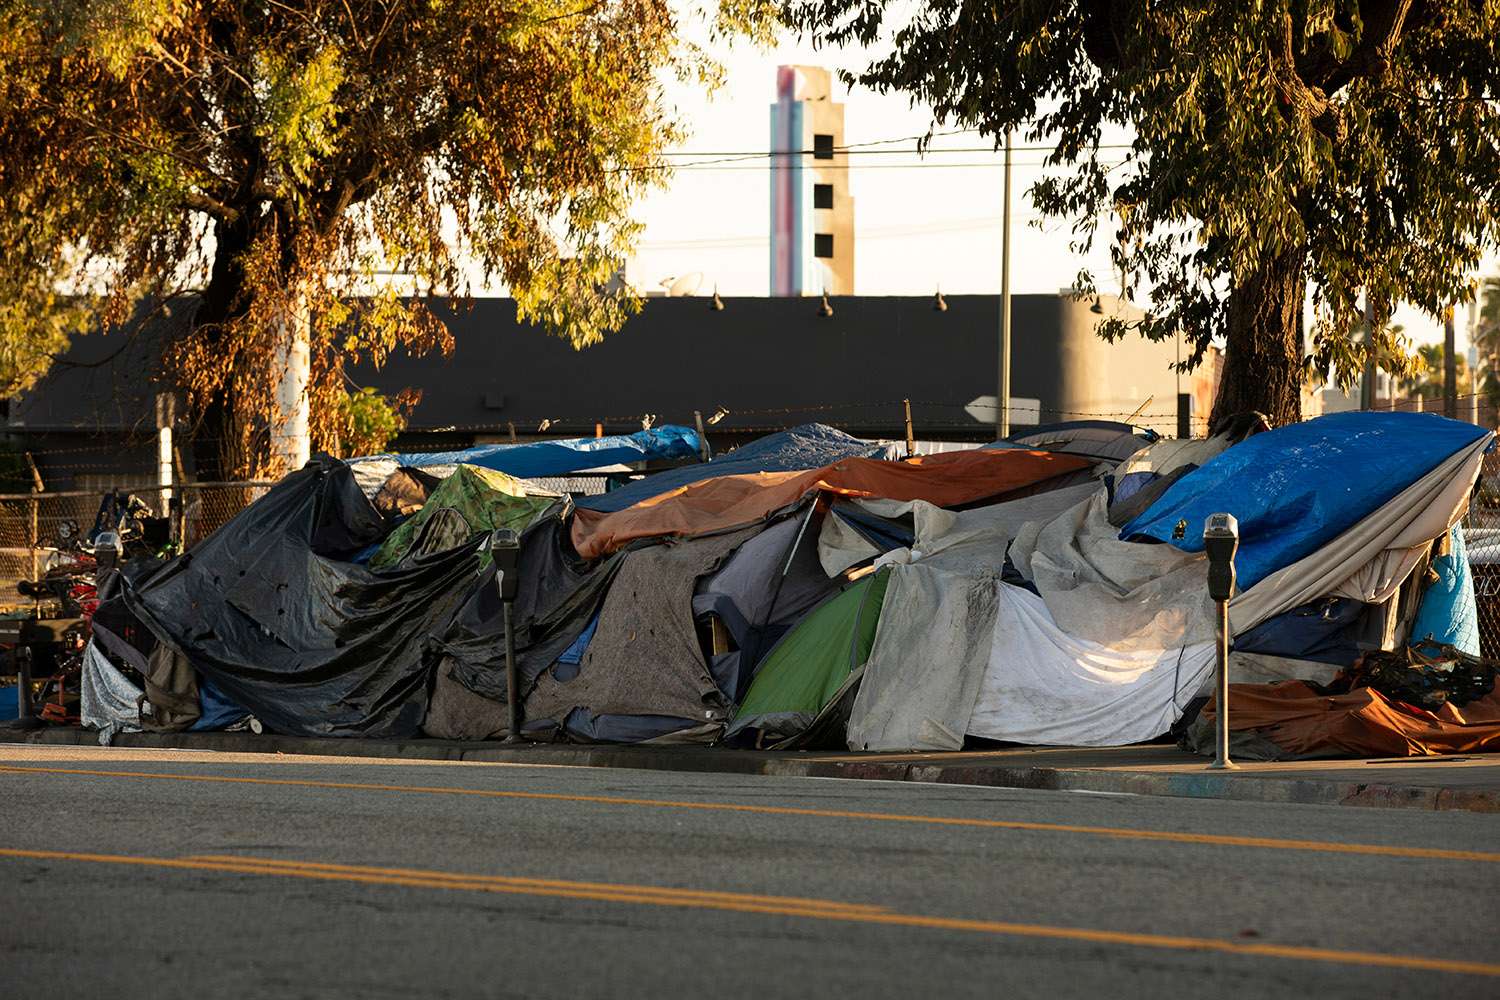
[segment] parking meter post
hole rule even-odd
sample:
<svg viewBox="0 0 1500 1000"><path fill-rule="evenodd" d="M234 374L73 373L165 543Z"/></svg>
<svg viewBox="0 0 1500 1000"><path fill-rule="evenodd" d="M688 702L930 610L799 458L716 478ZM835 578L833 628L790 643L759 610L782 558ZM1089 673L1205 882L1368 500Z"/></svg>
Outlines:
<svg viewBox="0 0 1500 1000"><path fill-rule="evenodd" d="M1209 595L1216 605L1216 653L1215 698L1216 759L1208 769L1234 769L1238 766L1230 762L1228 748L1228 694L1227 665L1229 646L1228 602L1232 596L1235 584L1234 557L1239 543L1237 520L1230 514L1212 514L1206 520L1203 534L1204 548L1209 560L1207 584Z"/></svg>
<svg viewBox="0 0 1500 1000"><path fill-rule="evenodd" d="M1217 656L1215 693L1216 715L1215 723L1216 733L1216 758L1208 769L1234 769L1238 767L1229 760L1228 696L1227 663L1229 648L1227 601L1217 601Z"/></svg>
<svg viewBox="0 0 1500 1000"><path fill-rule="evenodd" d="M513 630L513 600L504 600L503 604L505 636L506 674L508 723L507 735L503 742L510 743L520 742L521 738L519 733L520 721L517 667L515 660L515 644Z"/></svg>
<svg viewBox="0 0 1500 1000"><path fill-rule="evenodd" d="M505 638L508 731L504 743L521 742L520 729L519 685L516 665L513 608L519 589L518 567L519 553L519 538L511 529L496 529L491 535L489 547L497 570L496 580L503 607Z"/></svg>

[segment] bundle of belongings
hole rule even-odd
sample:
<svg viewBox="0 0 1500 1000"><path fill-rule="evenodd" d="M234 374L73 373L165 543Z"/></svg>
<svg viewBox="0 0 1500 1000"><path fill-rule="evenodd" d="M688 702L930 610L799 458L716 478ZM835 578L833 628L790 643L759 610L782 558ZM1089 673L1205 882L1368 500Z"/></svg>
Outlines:
<svg viewBox="0 0 1500 1000"><path fill-rule="evenodd" d="M118 688L111 671L132 653L150 688L94 698L85 719L100 729L244 724L298 735L483 739L508 736L507 647L517 674L522 737L532 740L722 743L742 747L834 747L876 751L955 750L981 742L1101 746L1175 736L1196 750L1212 717L1215 613L1206 591L1201 527L1209 513L1232 513L1240 523L1239 590L1228 607L1232 636L1230 726L1264 757L1449 752L1500 738L1492 665L1479 659L1472 584L1458 526L1491 434L1432 414L1352 412L1271 430L1256 416L1228 422L1210 439L1170 441L1126 425L1095 422L1029 430L1022 439L910 459L821 425L792 428L701 463L693 431L666 427L628 440L486 447L425 460L410 456L318 460L287 477L193 550L162 565L125 571L113 600L155 645L127 652L95 633L94 689ZM563 496L533 482L653 453L680 464L592 497ZM506 530L519 536L513 571L504 569L491 548ZM504 573L514 572L515 600L501 600Z"/></svg>

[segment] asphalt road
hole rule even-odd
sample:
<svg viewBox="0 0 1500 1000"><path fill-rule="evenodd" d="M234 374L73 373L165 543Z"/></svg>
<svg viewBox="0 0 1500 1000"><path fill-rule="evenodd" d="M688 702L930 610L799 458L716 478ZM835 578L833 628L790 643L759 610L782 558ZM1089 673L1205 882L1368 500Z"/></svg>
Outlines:
<svg viewBox="0 0 1500 1000"><path fill-rule="evenodd" d="M1480 814L1262 804L877 782L727 776L514 765L0 746L0 997L960 997L1494 997L1500 994L1500 818Z"/></svg>

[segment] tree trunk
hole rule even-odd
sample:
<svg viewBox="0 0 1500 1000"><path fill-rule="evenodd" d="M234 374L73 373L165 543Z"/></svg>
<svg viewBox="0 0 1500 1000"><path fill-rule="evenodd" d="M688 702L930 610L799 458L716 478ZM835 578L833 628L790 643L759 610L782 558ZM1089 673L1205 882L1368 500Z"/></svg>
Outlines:
<svg viewBox="0 0 1500 1000"><path fill-rule="evenodd" d="M1301 270L1305 251L1299 246L1264 261L1236 282L1229 299L1227 337L1220 379L1210 418L1211 429L1224 417L1251 410L1266 414L1273 426L1285 426L1299 421L1304 355L1299 320L1306 284Z"/></svg>
<svg viewBox="0 0 1500 1000"><path fill-rule="evenodd" d="M250 248L253 237L251 227L243 215L235 223L217 222L214 228L216 247L214 266L188 336L201 337L211 345L222 341L222 325L246 311L243 299L245 278L240 256ZM239 405L233 384L201 406L198 412L191 414L191 445L198 481L229 481L245 477L237 457L244 449L238 439L243 434L235 417Z"/></svg>

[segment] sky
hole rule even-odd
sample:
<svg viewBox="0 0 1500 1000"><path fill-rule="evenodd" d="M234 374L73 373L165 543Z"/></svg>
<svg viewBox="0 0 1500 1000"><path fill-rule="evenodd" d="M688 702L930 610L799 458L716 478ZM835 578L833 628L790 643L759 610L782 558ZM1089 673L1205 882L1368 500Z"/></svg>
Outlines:
<svg viewBox="0 0 1500 1000"><path fill-rule="evenodd" d="M981 136L938 126L931 152L919 157L915 142L932 124L926 108L911 108L905 95L882 95L859 88L850 93L834 79L835 97L845 104L845 139L851 152L850 190L855 202L855 291L860 295L977 294L998 294L1001 288L1003 174L1001 154ZM788 43L765 53L746 45L723 56L728 84L710 100L691 87L672 85L667 96L692 134L669 158L677 166L667 188L640 202L636 217L647 225L638 255L628 263L627 276L642 291L657 290L663 281L699 271L704 276L699 295L761 296L769 293L769 172L766 158L777 65L796 64L855 69L864 65L863 55ZM1013 293L1052 293L1071 285L1080 267L1091 267L1102 292L1119 287L1109 276L1108 246L1100 244L1084 257L1070 249L1071 224L1051 219L1041 228L1024 192L1038 179L1043 152L1019 140L1013 153L1011 287ZM1395 317L1417 344L1442 341L1442 325L1411 307L1401 307ZM1466 312L1459 313L1459 349L1466 347ZM1482 273L1500 273L1500 259L1491 254Z"/></svg>

